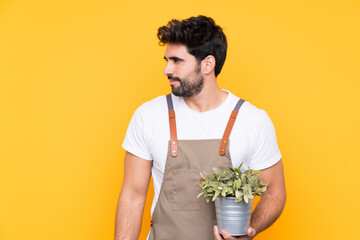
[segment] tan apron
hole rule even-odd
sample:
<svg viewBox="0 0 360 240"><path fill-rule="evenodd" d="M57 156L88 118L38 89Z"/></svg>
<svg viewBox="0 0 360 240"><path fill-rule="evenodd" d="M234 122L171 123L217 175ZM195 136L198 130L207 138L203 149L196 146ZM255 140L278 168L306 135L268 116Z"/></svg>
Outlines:
<svg viewBox="0 0 360 240"><path fill-rule="evenodd" d="M207 203L204 197L196 198L201 191L200 186L200 171L208 173L212 173L212 168L215 167L221 170L232 166L231 159L229 153L229 136L239 110L244 101L240 99L234 109L229 120L222 139L192 140L178 140L176 130L175 114L170 93L167 98L169 113L170 138L163 180L158 200L155 207L152 217L152 226L149 237L150 240L213 240L213 227L216 223L214 203L212 202Z"/></svg>

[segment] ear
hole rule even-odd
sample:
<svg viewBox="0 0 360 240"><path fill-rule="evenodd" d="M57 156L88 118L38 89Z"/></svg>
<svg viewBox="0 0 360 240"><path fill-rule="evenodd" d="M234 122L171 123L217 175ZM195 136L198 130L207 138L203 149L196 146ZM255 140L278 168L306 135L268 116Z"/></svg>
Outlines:
<svg viewBox="0 0 360 240"><path fill-rule="evenodd" d="M211 55L208 56L204 59L202 60L201 64L202 68L202 72L206 75L211 74L214 70L216 62L215 57Z"/></svg>

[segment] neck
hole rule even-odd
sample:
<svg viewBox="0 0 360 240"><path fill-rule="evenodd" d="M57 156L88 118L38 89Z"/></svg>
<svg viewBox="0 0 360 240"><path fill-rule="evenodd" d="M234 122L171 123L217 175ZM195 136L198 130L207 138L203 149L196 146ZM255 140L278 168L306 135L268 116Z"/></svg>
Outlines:
<svg viewBox="0 0 360 240"><path fill-rule="evenodd" d="M184 97L184 100L187 105L193 110L200 112L204 112L209 111L216 108L222 104L226 99L228 94L227 92L220 89L217 84L216 79L216 78L212 79L206 79L204 82L204 86L202 90L198 95L191 97Z"/></svg>

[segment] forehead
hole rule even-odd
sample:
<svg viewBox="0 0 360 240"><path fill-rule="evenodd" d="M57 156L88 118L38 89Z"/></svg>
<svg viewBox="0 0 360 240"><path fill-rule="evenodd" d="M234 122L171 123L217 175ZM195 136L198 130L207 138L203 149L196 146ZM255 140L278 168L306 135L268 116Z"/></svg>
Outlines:
<svg viewBox="0 0 360 240"><path fill-rule="evenodd" d="M195 59L195 57L189 53L186 46L182 44L167 44L167 46L165 52L165 56L168 60L171 57L176 57L184 59L193 58Z"/></svg>

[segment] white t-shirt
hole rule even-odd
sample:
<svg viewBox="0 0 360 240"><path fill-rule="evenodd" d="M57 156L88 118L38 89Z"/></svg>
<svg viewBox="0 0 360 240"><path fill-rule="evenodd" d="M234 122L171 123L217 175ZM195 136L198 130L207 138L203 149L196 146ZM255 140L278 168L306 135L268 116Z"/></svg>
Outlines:
<svg viewBox="0 0 360 240"><path fill-rule="evenodd" d="M168 142L170 138L168 111L166 96L164 95L156 98L141 105L135 112L130 122L122 147L127 151L143 159L153 161L152 173L154 188L154 197L151 210L152 215L160 192L165 166L168 149ZM250 168L257 170L261 170L270 167L279 161L282 157L277 144L277 140L274 127L269 117L266 112L245 101L241 107L238 114L229 138L230 143L229 149L233 167L237 167L244 161L241 170L244 171ZM172 98L176 117L177 135L179 140L192 139L221 139L231 114L239 98L225 90L228 94L226 99L218 108L205 112L198 112L189 108L182 97L178 97L172 94Z"/></svg>

